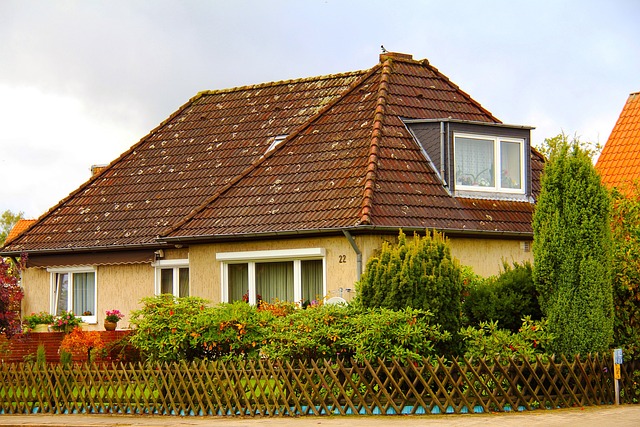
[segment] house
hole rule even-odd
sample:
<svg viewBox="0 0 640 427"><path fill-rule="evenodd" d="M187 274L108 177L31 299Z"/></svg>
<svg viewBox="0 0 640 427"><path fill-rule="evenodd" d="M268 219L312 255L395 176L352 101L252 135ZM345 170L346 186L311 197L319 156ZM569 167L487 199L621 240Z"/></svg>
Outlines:
<svg viewBox="0 0 640 427"><path fill-rule="evenodd" d="M600 173L603 183L610 188L616 187L623 189L625 185L629 185L640 178L640 91L630 94L616 123L596 163L596 170Z"/></svg>
<svg viewBox="0 0 640 427"><path fill-rule="evenodd" d="M246 298L253 303L259 298L298 301L326 297L350 298L367 261L385 240L395 240L401 227L407 235L435 228L448 235L454 256L483 276L498 273L503 261L531 261L532 215L544 158L530 146L530 127L503 124L426 60L415 60L408 54L384 53L372 69L198 93L156 128L32 224L24 233L1 249L0 255L15 257L28 252L28 267L22 275L26 293L22 312L72 309L97 328L106 310L117 309L127 313L140 307L139 299L161 293L204 297L214 303Z"/></svg>

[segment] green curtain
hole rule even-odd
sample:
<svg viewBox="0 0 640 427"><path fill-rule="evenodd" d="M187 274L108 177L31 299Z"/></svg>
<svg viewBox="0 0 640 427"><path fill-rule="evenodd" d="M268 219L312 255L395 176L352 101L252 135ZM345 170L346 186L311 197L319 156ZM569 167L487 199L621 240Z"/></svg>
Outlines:
<svg viewBox="0 0 640 427"><path fill-rule="evenodd" d="M185 297L189 296L189 268L179 268L179 282L178 297Z"/></svg>
<svg viewBox="0 0 640 427"><path fill-rule="evenodd" d="M173 268L168 268L166 269L161 269L161 275L160 294L173 294Z"/></svg>
<svg viewBox="0 0 640 427"><path fill-rule="evenodd" d="M228 302L241 301L246 292L248 296L248 266L247 262L242 264L230 264L227 266L228 270Z"/></svg>
<svg viewBox="0 0 640 427"><path fill-rule="evenodd" d="M96 294L95 277L95 273L91 272L85 273L73 273L73 311L75 315L80 316L89 311L91 315L95 315L95 298Z"/></svg>
<svg viewBox="0 0 640 427"><path fill-rule="evenodd" d="M294 302L294 284L293 261L287 262L268 262L255 264L256 276L256 293L261 296L263 301L272 302L276 300Z"/></svg>
<svg viewBox="0 0 640 427"><path fill-rule="evenodd" d="M303 302L309 301L310 302L314 300L319 301L324 298L323 285L322 260L305 260L301 262L301 276L302 296Z"/></svg>

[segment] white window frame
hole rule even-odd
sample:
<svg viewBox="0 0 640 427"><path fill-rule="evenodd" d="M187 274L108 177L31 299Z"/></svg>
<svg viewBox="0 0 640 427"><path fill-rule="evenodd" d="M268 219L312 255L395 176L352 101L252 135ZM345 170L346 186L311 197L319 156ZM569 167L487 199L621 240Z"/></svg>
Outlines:
<svg viewBox="0 0 640 427"><path fill-rule="evenodd" d="M189 259L173 259L171 260L158 260L151 264L155 269L155 295L160 295L161 291L161 271L164 269L173 269L173 294L175 297L179 297L179 268L189 268L189 277L188 292L191 296L191 270L189 267Z"/></svg>
<svg viewBox="0 0 640 427"><path fill-rule="evenodd" d="M457 163L458 159L454 157L454 181L456 190L479 192L493 192L517 194L525 194L526 188L526 181L525 148L525 142L524 138L506 137L478 134L458 133L454 133L454 146L453 151L456 152L455 147L457 138L462 138L484 140L489 140L493 141L494 151L494 157L493 161L494 169L494 186L482 186L458 184L457 174L458 172ZM501 142L512 142L520 144L520 178L521 188L510 188L501 186Z"/></svg>
<svg viewBox="0 0 640 427"><path fill-rule="evenodd" d="M216 253L216 260L221 262L221 302L229 302L228 281L228 266L231 264L248 264L248 281L249 303L253 305L257 304L256 297L255 266L257 263L282 261L283 262L293 262L294 276L294 302L302 302L302 273L301 262L304 260L322 260L322 266L323 294L327 295L326 258L326 250L323 248L304 248L300 249L277 250L257 251L233 252Z"/></svg>
<svg viewBox="0 0 640 427"><path fill-rule="evenodd" d="M97 320L98 280L98 276L97 269L93 266L78 266L74 267L47 268L47 272L50 273L50 313L56 315L56 310L57 296L55 291L56 283L56 275L66 273L68 274L69 288L67 304L67 307L72 310L73 306L73 275L77 273L94 273L95 287L95 294L94 307L91 316L84 316L80 313L74 313L75 316L81 318L83 322L87 323L96 324Z"/></svg>

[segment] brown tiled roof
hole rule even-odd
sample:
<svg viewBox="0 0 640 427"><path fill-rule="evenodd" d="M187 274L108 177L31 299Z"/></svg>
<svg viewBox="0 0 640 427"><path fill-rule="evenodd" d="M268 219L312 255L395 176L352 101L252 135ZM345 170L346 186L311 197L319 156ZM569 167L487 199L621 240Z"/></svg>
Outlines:
<svg viewBox="0 0 640 427"><path fill-rule="evenodd" d="M629 184L636 180L640 179L640 92L630 94L622 111L596 164L596 168L600 174L604 184L610 187L617 187Z"/></svg>
<svg viewBox="0 0 640 427"><path fill-rule="evenodd" d="M484 232L531 233L532 203L521 202L456 199L447 192L405 126L401 118L425 119L448 118L484 122L500 122L426 61L415 61L406 55L381 55L381 62L369 70L200 93L119 158L39 219L29 231L3 250L7 251L71 250L156 245L158 237L171 239L339 229L346 227L426 227ZM534 188L536 192L543 159L533 152ZM269 147L277 135L289 136L269 152Z"/></svg>

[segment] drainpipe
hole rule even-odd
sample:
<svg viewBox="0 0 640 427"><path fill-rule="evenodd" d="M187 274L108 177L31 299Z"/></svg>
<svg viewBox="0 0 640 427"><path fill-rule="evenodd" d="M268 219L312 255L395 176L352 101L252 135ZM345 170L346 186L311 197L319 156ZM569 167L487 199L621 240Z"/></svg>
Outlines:
<svg viewBox="0 0 640 427"><path fill-rule="evenodd" d="M356 254L356 271L357 281L360 281L362 272L362 254L349 231L342 229L343 233L349 242L353 249Z"/></svg>

